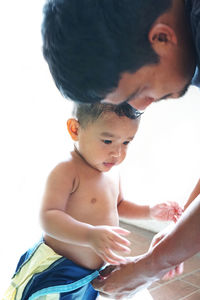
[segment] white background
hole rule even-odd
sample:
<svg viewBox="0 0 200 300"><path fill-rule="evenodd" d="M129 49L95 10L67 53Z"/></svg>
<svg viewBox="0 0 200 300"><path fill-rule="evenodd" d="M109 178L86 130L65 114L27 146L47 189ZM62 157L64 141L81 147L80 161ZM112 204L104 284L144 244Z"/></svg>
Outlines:
<svg viewBox="0 0 200 300"><path fill-rule="evenodd" d="M72 144L67 134L66 121L70 115L72 104L61 97L54 84L41 53L41 43L40 28L42 16L42 1L19 0L21 1L5 1L1 4L0 17L0 100L0 139L1 143L0 168L1 179L0 184L1 207L0 228L0 259L1 273L0 298L7 286L13 273L20 255L30 246L38 240L41 235L41 231L38 219L38 212L46 176L55 164L64 159ZM192 87L185 98L179 100L167 101L152 105L148 108L143 116L140 128L136 138L130 147L126 162L122 166L122 172L124 180L124 187L127 197L138 203L153 203L170 200L184 204L199 177L200 163L200 92Z"/></svg>

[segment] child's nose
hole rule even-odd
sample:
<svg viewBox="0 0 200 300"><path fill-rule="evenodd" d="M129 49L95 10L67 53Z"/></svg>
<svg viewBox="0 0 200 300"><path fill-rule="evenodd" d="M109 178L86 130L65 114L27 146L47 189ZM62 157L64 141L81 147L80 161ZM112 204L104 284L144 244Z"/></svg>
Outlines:
<svg viewBox="0 0 200 300"><path fill-rule="evenodd" d="M112 149L111 154L113 157L117 157L121 156L121 146L117 147L116 147Z"/></svg>

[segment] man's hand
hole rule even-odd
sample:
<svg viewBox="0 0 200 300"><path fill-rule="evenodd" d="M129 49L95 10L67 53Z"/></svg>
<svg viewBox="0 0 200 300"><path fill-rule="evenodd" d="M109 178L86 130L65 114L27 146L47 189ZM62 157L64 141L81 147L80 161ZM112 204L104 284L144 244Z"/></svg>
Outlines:
<svg viewBox="0 0 200 300"><path fill-rule="evenodd" d="M163 276L162 280L169 280L175 277L176 276L181 275L183 273L184 269L184 263L181 263L174 268L168 272Z"/></svg>
<svg viewBox="0 0 200 300"><path fill-rule="evenodd" d="M124 297L126 300L130 296L140 291L141 289L149 287L153 282L160 279L174 267L195 254L200 251L200 237L199 233L200 219L199 217L200 213L200 197L198 196L190 205L186 210L183 215L172 229L164 238L145 254L131 259L127 264L118 266L110 275L106 280L94 280L93 285L96 289L107 294L115 299L121 299Z"/></svg>
<svg viewBox="0 0 200 300"><path fill-rule="evenodd" d="M109 266L101 272L101 276L92 282L93 287L102 293L106 297L110 297L116 299L126 299L138 292L144 288L150 286L153 280L147 278L144 273L145 267L145 259L140 259L144 257L142 254L141 256L135 257L127 258L127 264L123 264L118 266L112 267L114 266Z"/></svg>

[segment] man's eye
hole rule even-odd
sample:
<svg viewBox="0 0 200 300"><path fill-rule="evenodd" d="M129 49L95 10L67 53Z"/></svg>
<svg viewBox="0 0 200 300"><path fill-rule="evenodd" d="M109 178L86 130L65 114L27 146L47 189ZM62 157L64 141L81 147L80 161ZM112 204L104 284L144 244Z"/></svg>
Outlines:
<svg viewBox="0 0 200 300"><path fill-rule="evenodd" d="M128 145L130 142L131 141L127 141L123 142L124 145Z"/></svg>
<svg viewBox="0 0 200 300"><path fill-rule="evenodd" d="M103 143L107 144L111 144L113 142L110 140L103 140Z"/></svg>

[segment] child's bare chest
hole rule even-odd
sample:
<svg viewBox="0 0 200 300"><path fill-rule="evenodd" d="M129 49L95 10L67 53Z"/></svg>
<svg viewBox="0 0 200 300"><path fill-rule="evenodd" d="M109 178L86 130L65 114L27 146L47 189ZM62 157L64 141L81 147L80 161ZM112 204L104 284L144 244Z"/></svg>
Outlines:
<svg viewBox="0 0 200 300"><path fill-rule="evenodd" d="M109 174L101 173L99 174L93 174L93 176L89 176L92 174L80 174L77 186L75 191L68 200L66 211L69 214L80 221L89 223L95 225L118 225L117 203L119 192L119 179L118 174L113 173Z"/></svg>

